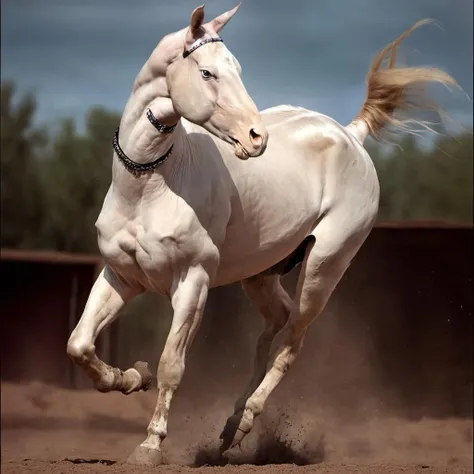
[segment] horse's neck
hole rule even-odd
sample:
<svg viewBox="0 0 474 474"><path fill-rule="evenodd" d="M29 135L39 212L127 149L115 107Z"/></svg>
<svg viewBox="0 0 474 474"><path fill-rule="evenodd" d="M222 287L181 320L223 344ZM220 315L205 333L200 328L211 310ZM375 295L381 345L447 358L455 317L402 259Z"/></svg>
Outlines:
<svg viewBox="0 0 474 474"><path fill-rule="evenodd" d="M147 116L147 110L151 111L154 118L163 125L175 125L179 118L174 111L173 106L168 94L165 77L158 77L134 89L128 101L122 116L120 127L120 144L125 153L129 158L138 163L146 163L154 160L165 153L173 142L173 133L165 133L157 129Z"/></svg>
<svg viewBox="0 0 474 474"><path fill-rule="evenodd" d="M142 69L136 81L131 95L124 110L120 124L118 141L121 149L128 158L138 164L144 164L152 162L167 154L173 145L173 150L167 161L160 165L154 173L147 173L134 175L123 166L116 153L114 154L113 173L113 182L115 187L119 187L121 192L125 194L136 193L149 180L159 180L160 173L170 168L168 161L175 161L179 146L175 143L180 140L181 133L179 124L173 131L162 131L155 121L163 125L174 125L180 120L174 111L164 76L151 77L148 62ZM151 111L152 119L146 114Z"/></svg>

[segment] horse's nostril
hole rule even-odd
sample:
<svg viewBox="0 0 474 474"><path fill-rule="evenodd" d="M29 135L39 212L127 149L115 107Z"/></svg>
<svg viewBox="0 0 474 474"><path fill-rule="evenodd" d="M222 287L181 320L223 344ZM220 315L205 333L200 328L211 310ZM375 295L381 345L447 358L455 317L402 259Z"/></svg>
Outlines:
<svg viewBox="0 0 474 474"><path fill-rule="evenodd" d="M263 139L261 135L260 134L256 132L254 128L253 127L250 131L249 136L250 134L250 140L253 146L257 149L261 147L263 143Z"/></svg>

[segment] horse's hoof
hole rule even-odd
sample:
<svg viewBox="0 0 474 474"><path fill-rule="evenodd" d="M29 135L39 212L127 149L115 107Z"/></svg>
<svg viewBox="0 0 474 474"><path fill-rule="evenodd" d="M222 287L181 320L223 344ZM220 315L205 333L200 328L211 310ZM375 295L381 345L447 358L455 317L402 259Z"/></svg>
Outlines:
<svg viewBox="0 0 474 474"><path fill-rule="evenodd" d="M139 465L153 467L163 464L163 458L161 450L149 448L139 445L128 458L127 463L134 465Z"/></svg>
<svg viewBox="0 0 474 474"><path fill-rule="evenodd" d="M251 430L253 426L254 416L253 412L247 408L242 411L239 411L227 419L226 424L220 436L221 441L220 452L222 454L236 446L240 445L242 441Z"/></svg>
<svg viewBox="0 0 474 474"><path fill-rule="evenodd" d="M239 427L241 423L243 415L243 411L239 411L239 412L235 414L228 418L225 426L220 436L221 442L220 450L221 456L228 450L235 446L239 442L241 441L245 434L239 433Z"/></svg>
<svg viewBox="0 0 474 474"><path fill-rule="evenodd" d="M153 377L150 370L149 364L141 361L137 361L134 365L134 369L138 372L142 380L140 388L141 390L146 391L151 388Z"/></svg>

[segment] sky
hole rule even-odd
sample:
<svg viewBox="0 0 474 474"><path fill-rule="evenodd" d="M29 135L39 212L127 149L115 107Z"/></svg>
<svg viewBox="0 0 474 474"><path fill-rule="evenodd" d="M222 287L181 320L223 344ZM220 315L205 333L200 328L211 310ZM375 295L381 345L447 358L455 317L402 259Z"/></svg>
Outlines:
<svg viewBox="0 0 474 474"><path fill-rule="evenodd" d="M365 97L365 78L371 61L376 53L418 20L426 17L435 19L440 27L430 25L420 28L403 44L401 57L406 64L440 67L453 75L470 98L473 92L473 0L243 0L240 9L221 34L225 43L242 65L244 84L260 110L280 103L305 107L331 116L343 124L349 123L358 112ZM191 0L6 0L2 0L1 31L1 79L14 79L19 91L33 91L37 94L38 108L36 120L41 123L53 124L63 117L76 117L80 128L88 109L94 105L101 105L121 113L129 96L135 77L163 35L187 27L192 10L202 2ZM440 86L432 90L443 106L456 120L472 127L472 101L462 93L449 91ZM208 0L206 4L206 21L234 7L238 0Z"/></svg>

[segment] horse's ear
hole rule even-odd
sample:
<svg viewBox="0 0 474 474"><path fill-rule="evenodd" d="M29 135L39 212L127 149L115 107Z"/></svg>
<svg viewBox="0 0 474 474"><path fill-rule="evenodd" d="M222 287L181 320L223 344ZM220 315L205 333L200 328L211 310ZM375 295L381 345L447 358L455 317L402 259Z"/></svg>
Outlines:
<svg viewBox="0 0 474 474"><path fill-rule="evenodd" d="M218 34L219 34L224 27L230 20L234 15L240 7L241 3L238 4L238 5L231 10L227 11L227 12L220 15L212 20L209 24L214 31Z"/></svg>
<svg viewBox="0 0 474 474"><path fill-rule="evenodd" d="M199 38L199 34L204 21L204 5L201 5L194 10L191 16L190 25L186 34L186 43L188 47L192 44Z"/></svg>
<svg viewBox="0 0 474 474"><path fill-rule="evenodd" d="M194 10L191 16L190 27L190 32L194 35L195 35L203 24L204 20L204 5L201 5Z"/></svg>

